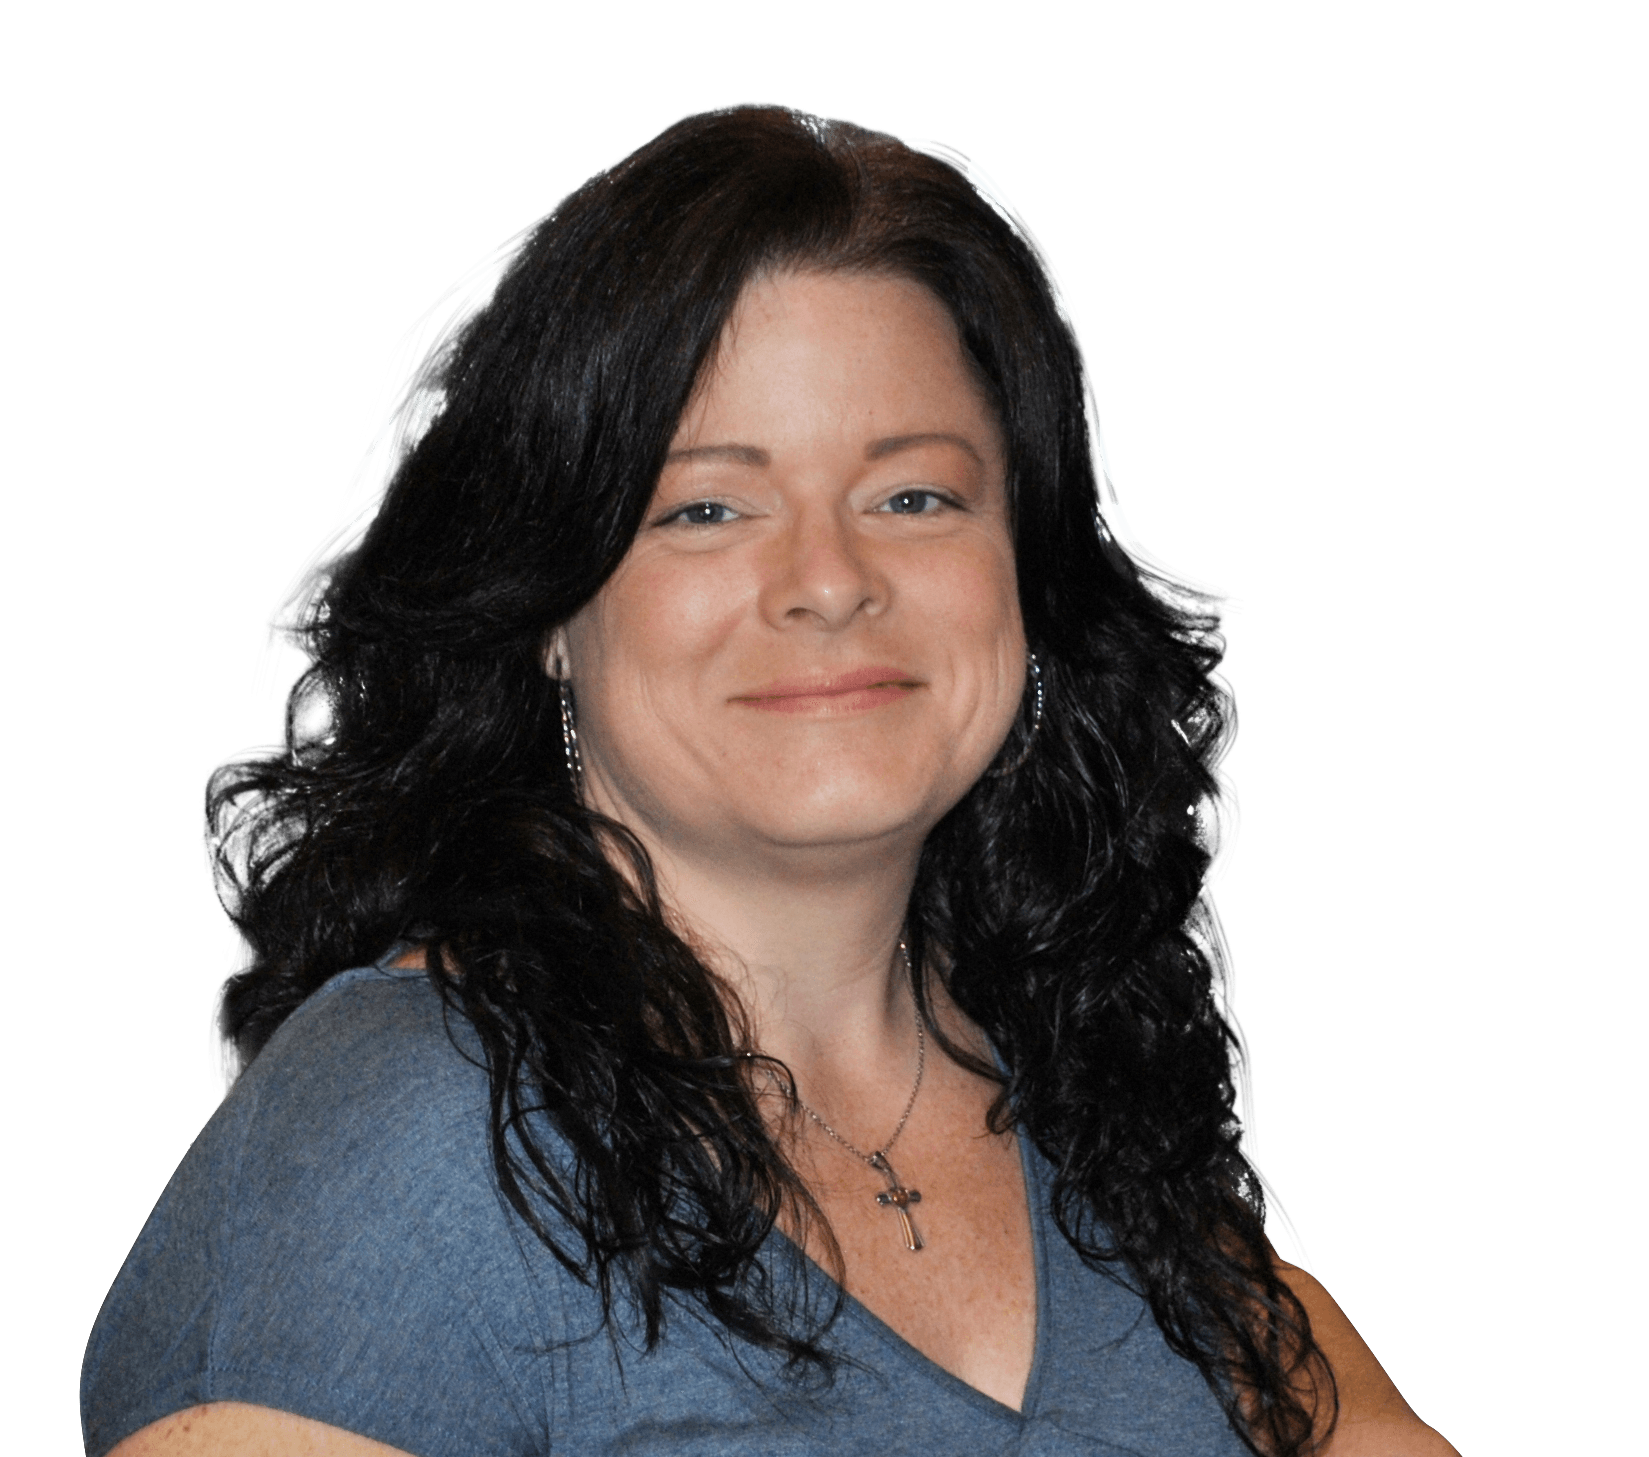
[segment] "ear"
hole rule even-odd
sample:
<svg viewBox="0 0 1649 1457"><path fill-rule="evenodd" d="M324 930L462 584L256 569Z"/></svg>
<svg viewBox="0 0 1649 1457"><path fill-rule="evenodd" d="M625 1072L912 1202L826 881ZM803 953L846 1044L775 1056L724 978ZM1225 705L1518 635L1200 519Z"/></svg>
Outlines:
<svg viewBox="0 0 1649 1457"><path fill-rule="evenodd" d="M569 679L571 675L566 628L562 626L553 630L546 638L543 659L545 671L552 679L563 681Z"/></svg>

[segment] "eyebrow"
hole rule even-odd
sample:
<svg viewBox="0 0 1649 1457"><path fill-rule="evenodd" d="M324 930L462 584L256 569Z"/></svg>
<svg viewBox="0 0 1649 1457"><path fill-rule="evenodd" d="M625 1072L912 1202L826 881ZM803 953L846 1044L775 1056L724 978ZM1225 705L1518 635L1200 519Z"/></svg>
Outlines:
<svg viewBox="0 0 1649 1457"><path fill-rule="evenodd" d="M925 432L885 438L871 443L865 450L866 460L880 460L904 451L933 444L949 444L958 447L975 460L983 463L976 447L963 436L946 432ZM770 453L758 447L739 444L724 444L693 447L670 451L665 459L667 464L704 460L722 461L761 468L771 464Z"/></svg>
<svg viewBox="0 0 1649 1457"><path fill-rule="evenodd" d="M882 439L871 444L866 451L866 459L879 460L906 450L933 444L951 444L961 449L977 462L983 463L979 452L973 444L963 436L947 432L925 432Z"/></svg>
<svg viewBox="0 0 1649 1457"><path fill-rule="evenodd" d="M757 447L737 444L726 444L695 447L670 451L666 457L666 464L699 460L718 460L757 467L764 467L770 464L769 452Z"/></svg>

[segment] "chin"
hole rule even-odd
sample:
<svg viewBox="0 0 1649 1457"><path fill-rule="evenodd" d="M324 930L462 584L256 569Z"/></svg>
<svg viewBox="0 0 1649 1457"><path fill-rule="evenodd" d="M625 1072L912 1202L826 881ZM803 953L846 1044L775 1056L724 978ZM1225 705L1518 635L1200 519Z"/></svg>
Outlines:
<svg viewBox="0 0 1649 1457"><path fill-rule="evenodd" d="M792 779L782 787L776 783L765 794L760 786L746 786L736 799L729 797L729 807L738 815L737 801L742 799L746 822L774 844L789 847L840 847L889 840L923 839L943 815L966 793L973 780L959 780L953 785L937 785L925 774L921 784L890 782L884 773L854 784L844 784L839 776L813 789Z"/></svg>

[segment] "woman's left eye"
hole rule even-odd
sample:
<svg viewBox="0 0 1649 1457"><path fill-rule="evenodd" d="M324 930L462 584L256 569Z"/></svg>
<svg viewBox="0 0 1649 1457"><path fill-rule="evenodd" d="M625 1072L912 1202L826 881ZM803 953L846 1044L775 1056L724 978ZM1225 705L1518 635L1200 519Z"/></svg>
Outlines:
<svg viewBox="0 0 1649 1457"><path fill-rule="evenodd" d="M931 514L949 503L945 497L934 491L922 489L913 489L898 492L876 509L892 514Z"/></svg>

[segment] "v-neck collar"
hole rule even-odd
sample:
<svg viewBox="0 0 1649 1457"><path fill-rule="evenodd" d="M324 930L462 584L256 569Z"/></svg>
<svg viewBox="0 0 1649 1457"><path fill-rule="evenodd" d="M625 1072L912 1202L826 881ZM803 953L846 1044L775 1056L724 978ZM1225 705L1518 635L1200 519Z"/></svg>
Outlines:
<svg viewBox="0 0 1649 1457"><path fill-rule="evenodd" d="M1018 1427L1033 1416L1051 1354L1049 1323L1052 1309L1046 1231L1042 1207L1046 1192L1038 1158L1028 1139L1021 1133L1017 1135L1032 1243L1036 1303L1032 1360L1020 1406L1017 1410L980 1390L929 1357L833 1279L831 1275L776 1225L772 1232L812 1267L809 1275L825 1281L839 1296L842 1308L838 1323L851 1322L873 1339L912 1374L997 1421Z"/></svg>
<svg viewBox="0 0 1649 1457"><path fill-rule="evenodd" d="M832 1276L775 1224L771 1233L810 1267L812 1274L838 1293L841 1304L841 1319L855 1323L915 1375L997 1421L1019 1427L1032 1417L1053 1355L1049 1328L1052 1312L1050 1268L1045 1211L1047 1190L1039 1156L1022 1130L1016 1134L1032 1243L1035 1310L1032 1361L1019 1409L1002 1403L934 1361L834 1280ZM392 977L424 977L425 971L398 967L394 964L413 944L398 941L370 969ZM991 1054L999 1069L1006 1071L1006 1065L993 1046Z"/></svg>

